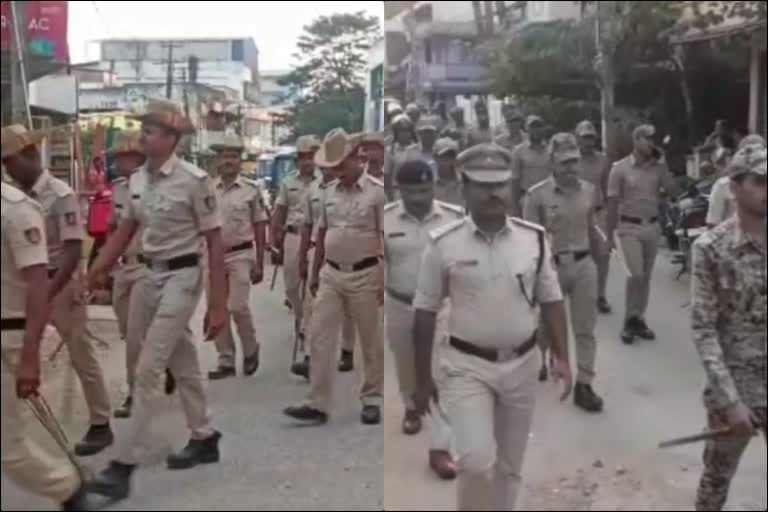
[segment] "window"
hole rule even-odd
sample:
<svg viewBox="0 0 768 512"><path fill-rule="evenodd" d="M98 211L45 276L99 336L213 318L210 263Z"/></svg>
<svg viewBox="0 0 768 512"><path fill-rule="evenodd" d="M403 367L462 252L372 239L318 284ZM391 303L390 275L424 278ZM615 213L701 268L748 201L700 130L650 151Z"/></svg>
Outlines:
<svg viewBox="0 0 768 512"><path fill-rule="evenodd" d="M232 40L232 61L239 62L244 62L244 42L241 40Z"/></svg>

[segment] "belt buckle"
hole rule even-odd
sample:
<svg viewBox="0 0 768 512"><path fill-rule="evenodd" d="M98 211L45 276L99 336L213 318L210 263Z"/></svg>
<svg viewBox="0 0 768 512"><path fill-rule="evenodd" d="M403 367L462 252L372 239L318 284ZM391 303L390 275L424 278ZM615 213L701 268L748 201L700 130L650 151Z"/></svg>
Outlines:
<svg viewBox="0 0 768 512"><path fill-rule="evenodd" d="M341 272L348 273L354 272L354 264L339 264L339 269Z"/></svg>
<svg viewBox="0 0 768 512"><path fill-rule="evenodd" d="M571 251L566 251L568 252L559 253L557 256L560 265L564 265L571 264L575 262L575 254Z"/></svg>

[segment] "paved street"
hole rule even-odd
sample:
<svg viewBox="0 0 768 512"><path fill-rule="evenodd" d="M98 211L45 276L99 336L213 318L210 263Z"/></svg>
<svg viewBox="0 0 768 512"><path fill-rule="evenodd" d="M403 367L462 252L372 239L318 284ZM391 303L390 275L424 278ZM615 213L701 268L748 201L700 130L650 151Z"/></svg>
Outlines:
<svg viewBox="0 0 768 512"><path fill-rule="evenodd" d="M615 309L614 315L600 318L598 330L598 377L594 387L606 400L606 412L593 417L575 408L571 401L559 405L554 384L541 386L533 431L524 469L525 488L520 510L691 510L697 481L700 474L702 443L660 451L655 447L660 440L699 432L703 426L703 411L700 401L703 373L689 336L689 310L682 307L687 301L687 281L674 282L674 270L662 253L656 273L648 322L657 332L658 342L638 342L632 347L623 346L618 336L623 312L623 277L618 266L612 272L609 297ZM402 411L397 392L395 375L391 363L386 378L388 392L385 415L385 510L451 510L455 505L455 484L438 482L427 468L428 434L424 432L417 438L407 438L400 433ZM733 486L729 506L733 510L766 510L766 446L762 439L755 439L744 458Z"/></svg>
<svg viewBox="0 0 768 512"><path fill-rule="evenodd" d="M208 385L216 426L223 432L222 463L183 472L168 472L164 467L164 459L169 450L184 447L188 437L176 398L167 400L167 413L154 424L154 432L145 455L146 467L137 473L134 497L111 510L381 510L383 501L382 466L383 441L382 427L364 427L359 420L360 407L357 397L357 378L350 374L338 379L335 412L328 426L314 429L297 427L281 415L283 407L301 401L307 386L288 372L292 346L292 319L284 307L280 278L275 292L270 293L268 283L254 289L253 304L262 345L262 367L255 377L233 379ZM86 417L83 401L70 366L61 355L55 367L46 367L46 392L56 413L65 421L67 431L73 441L82 434ZM115 402L122 398L123 364L122 342L116 339L115 323L108 321L92 321L92 328L98 336L110 340L112 348L103 355ZM54 510L52 505L21 492L2 477L2 510ZM205 372L215 364L215 348L206 343L200 349ZM108 454L85 461L94 471L103 467L109 458ZM102 308L94 308L90 316L109 317ZM52 339L45 345L48 353L56 343ZM118 438L123 422L116 422Z"/></svg>

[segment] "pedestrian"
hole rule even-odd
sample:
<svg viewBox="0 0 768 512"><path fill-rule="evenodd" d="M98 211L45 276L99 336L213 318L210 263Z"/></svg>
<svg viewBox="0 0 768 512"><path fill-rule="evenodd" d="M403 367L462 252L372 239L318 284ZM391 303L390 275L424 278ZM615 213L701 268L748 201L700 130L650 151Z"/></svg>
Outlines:
<svg viewBox="0 0 768 512"><path fill-rule="evenodd" d="M611 166L610 162L604 153L597 150L598 140L598 134L593 124L585 119L576 126L575 133L579 143L580 157L578 164L578 168L581 179L590 182L600 194L602 198L606 198L608 177ZM608 279L610 268L610 255L607 240L599 245L600 249L599 256L596 260L598 276L598 292L597 307L599 312L605 314L611 313L612 309L606 297ZM604 235L607 231L606 218L606 211L601 201L596 214L596 224Z"/></svg>
<svg viewBox="0 0 768 512"><path fill-rule="evenodd" d="M15 125L2 129L2 140L8 140L8 150L4 152L2 160L7 172L21 190L42 206L45 218L47 247L49 252L49 276L51 280L49 294L52 304L51 321L67 347L73 367L80 381L90 416L90 427L82 440L74 446L77 456L91 456L99 453L112 444L114 439L110 424L111 409L109 396L103 374L93 344L86 338L87 308L82 282L82 261L84 233L81 218L79 200L71 187L43 168L39 149L35 144L23 145L29 140L27 131L23 126Z"/></svg>
<svg viewBox="0 0 768 512"><path fill-rule="evenodd" d="M547 148L547 142L545 138L545 126L542 118L532 114L526 120L526 128L528 139L516 147L512 153L512 165L514 174L519 178L513 184L513 202L511 212L513 216L521 215L523 197L532 186L546 179L551 175L550 164L550 158Z"/></svg>
<svg viewBox="0 0 768 512"><path fill-rule="evenodd" d="M465 116L464 109L457 105L450 109L449 114L451 120L449 124L441 133L441 137L448 137L454 140L459 146L460 151L466 148L467 142L468 128L465 121Z"/></svg>
<svg viewBox="0 0 768 512"><path fill-rule="evenodd" d="M490 118L487 105L484 100L480 100L475 103L474 108L476 119L476 125L469 128L467 135L467 148L480 144L491 143L493 140L493 133L490 124Z"/></svg>
<svg viewBox="0 0 768 512"><path fill-rule="evenodd" d="M435 389L432 371L432 342L434 338L436 317L447 297L450 301L447 346L441 352L441 383L438 400L445 408L455 441L458 472L458 510L513 510L521 484L521 470L533 414L539 358L535 350L537 325L547 329L551 337L555 378L565 380L566 388L563 399L570 393L571 381L568 357L565 310L556 272L543 227L506 215L512 198L511 182L514 177L508 152L496 145L482 145L463 151L458 158L469 216L433 231L422 260L415 300L414 338L416 342L417 392L415 398L417 411L426 412Z"/></svg>
<svg viewBox="0 0 768 512"><path fill-rule="evenodd" d="M384 164L385 150L384 137L382 133L379 132L375 133L368 133L363 136L362 149L365 156L366 165L365 172L370 175L380 180L384 180Z"/></svg>
<svg viewBox="0 0 768 512"><path fill-rule="evenodd" d="M502 109L502 112L505 122L494 139L494 143L503 147L511 152L519 145L523 143L528 138L524 129L524 118L522 113L515 105L505 104Z"/></svg>
<svg viewBox="0 0 768 512"><path fill-rule="evenodd" d="M218 354L218 368L208 373L209 380L222 380L236 375L235 360L235 341L232 326L233 321L241 343L243 358L243 374L250 377L258 371L260 348L250 304L251 287L262 282L264 275L264 257L266 238L266 227L268 220L260 189L256 184L240 175L244 146L239 136L227 135L222 142L211 147L217 154L216 164L218 176L214 183L222 216L222 228L221 233L225 256L225 266L228 294L228 317L222 332L215 341Z"/></svg>
<svg viewBox="0 0 768 512"><path fill-rule="evenodd" d="M717 511L722 509L726 501L730 485L742 455L755 431L759 429L766 435L766 382L767 376L766 331L768 327L766 267L766 219L768 214L766 186L766 147L758 144L745 146L736 153L730 165L731 188L736 206L736 214L700 237L693 246L692 287L692 318L693 340L700 355L707 377L704 399L710 428L729 428L729 435L708 441L704 453L704 470L699 483L696 500L696 511Z"/></svg>
<svg viewBox="0 0 768 512"><path fill-rule="evenodd" d="M46 244L43 211L41 207L19 190L6 183L1 183L2 254L0 273L2 280L2 337L0 369L2 402L2 410L0 414L2 443L1 451L2 469L10 480L27 491L54 501L65 511L89 511L85 484L71 461L53 458L32 438L34 423L26 401L38 395L41 380L40 359L41 340L50 314L48 268L48 252ZM11 141L4 131L2 141L2 159L40 142L45 135L40 131L21 133Z"/></svg>
<svg viewBox="0 0 768 512"><path fill-rule="evenodd" d="M359 337L364 363L364 382L360 393L363 406L361 419L364 424L379 424L383 390L383 336L379 308L383 302L384 285L383 256L383 209L385 201L383 183L364 173L359 152L360 136L348 136L344 130L339 128L328 133L315 159L318 167L333 168L339 179L327 187L319 222L319 229L309 289L316 297L310 334L311 363L311 387L304 405L286 408L285 414L294 419L322 424L326 422L331 406L334 377L334 364L338 341L338 327L347 311L352 317Z"/></svg>
<svg viewBox="0 0 768 512"><path fill-rule="evenodd" d="M421 118L422 114L422 107L415 103L409 103L405 109L405 114L410 120L413 126L417 126Z"/></svg>
<svg viewBox="0 0 768 512"><path fill-rule="evenodd" d="M394 140L392 144L387 148L385 156L384 179L386 196L390 201L395 200L396 191L394 187L395 179L394 175L397 168L406 160L406 156L414 145L419 141L413 123L407 115L401 115L393 118L392 128Z"/></svg>
<svg viewBox="0 0 768 512"><path fill-rule="evenodd" d="M415 146L411 147L407 157L408 160L416 158L422 159L432 168L433 174L437 174L437 164L435 160L434 150L438 135L436 120L433 116L424 116L417 126L417 135L419 142ZM394 180L397 182L396 175ZM401 167L403 162L401 160Z"/></svg>
<svg viewBox="0 0 768 512"><path fill-rule="evenodd" d="M443 137L436 142L434 152L435 158L437 165L437 176L435 186L435 198L440 201L463 207L464 203L461 186L460 177L456 169L456 161L459 151L459 145L451 138Z"/></svg>
<svg viewBox="0 0 768 512"><path fill-rule="evenodd" d="M549 147L553 172L551 177L531 188L526 196L524 211L524 219L543 226L551 237L552 250L562 292L569 302L571 327L575 338L577 369L574 391L574 404L588 412L600 412L603 408L603 400L593 390L597 346L595 335L598 281L596 262L601 254L599 236L596 231L596 221L597 211L602 204L602 196L598 188L587 180L580 178L580 163L581 155L576 138L571 133L559 133L552 137ZM542 336L544 347L548 345L546 336Z"/></svg>
<svg viewBox="0 0 768 512"><path fill-rule="evenodd" d="M207 341L216 339L226 323L226 285L224 251L221 236L221 221L216 193L211 179L204 171L178 158L175 152L182 136L194 133L194 128L175 103L166 100L150 102L146 114L138 118L142 123L140 140L148 161L130 179L132 201L122 223L107 244L89 272L88 280L91 287L95 287L123 254L139 229L143 229L143 261L147 269L142 303L146 335L137 366L132 416L114 460L90 485L91 492L116 500L126 499L130 493L132 477L138 461L135 450L139 444L146 442L156 410L153 406L159 392L165 368L170 368L177 380L182 407L192 438L182 451L168 456L167 467L173 470L187 469L202 464L219 462L221 434L213 429L194 337L189 325L202 296L204 279L201 239L205 239L208 249L210 288L204 329Z"/></svg>
<svg viewBox="0 0 768 512"><path fill-rule="evenodd" d="M719 163L723 171L719 176L710 193L709 206L706 221L709 228L713 228L726 220L735 213L736 207L731 190L731 177L729 173L730 166L727 161L720 162L718 158L713 158L714 161ZM739 149L748 145L761 145L765 148L766 142L761 136L753 134L745 137L739 147ZM727 155L727 150L721 148L714 153Z"/></svg>
<svg viewBox="0 0 768 512"><path fill-rule="evenodd" d="M301 330L303 319L303 305L301 297L302 284L299 273L299 252L301 229L303 221L303 211L311 185L318 180L315 170L314 157L320 144L314 136L302 136L297 142L297 170L286 177L281 184L275 203L276 207L272 217L272 235L273 253L279 255L279 261L283 262L284 280L287 297L291 305L294 316L294 331L297 338L302 339L305 335Z"/></svg>
<svg viewBox="0 0 768 512"><path fill-rule="evenodd" d="M652 125L640 125L633 132L633 153L614 164L610 172L607 188L608 213L607 217L609 250L618 249L626 264L629 274L626 285L626 306L624 328L620 336L625 344L632 344L636 338L654 340L656 336L646 323L645 316L650 296L650 284L657 253L660 233L658 222L658 210L663 194L675 197L678 187L654 141L656 130Z"/></svg>
<svg viewBox="0 0 768 512"><path fill-rule="evenodd" d="M435 179L431 167L422 160L413 160L405 163L398 172L398 185L403 200L387 204L384 214L384 245L387 282L385 301L385 323L389 345L395 358L399 387L405 410L402 426L403 434L414 435L420 432L422 427L421 416L417 413L414 402L414 395L416 391L413 327L413 300L418 279L421 257L431 231L463 217L463 207L435 200ZM451 454L451 442L450 427L436 410L430 416L432 443L429 455L429 465L441 479L455 479L456 471ZM438 345L442 339L441 332L437 330Z"/></svg>

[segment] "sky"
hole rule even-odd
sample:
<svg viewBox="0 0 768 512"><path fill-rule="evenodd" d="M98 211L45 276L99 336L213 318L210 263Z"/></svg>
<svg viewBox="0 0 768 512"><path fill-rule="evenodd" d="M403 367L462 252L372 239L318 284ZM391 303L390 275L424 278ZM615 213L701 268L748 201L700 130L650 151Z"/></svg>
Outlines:
<svg viewBox="0 0 768 512"><path fill-rule="evenodd" d="M71 1L68 37L72 62L77 63L98 59L98 52L94 53L96 46L88 43L98 39L135 37L142 38L227 37L253 37L259 49L260 70L285 70L291 68L297 40L303 27L321 15L362 10L383 19L383 1L229 1L207 2L199 1L175 2L157 1Z"/></svg>

